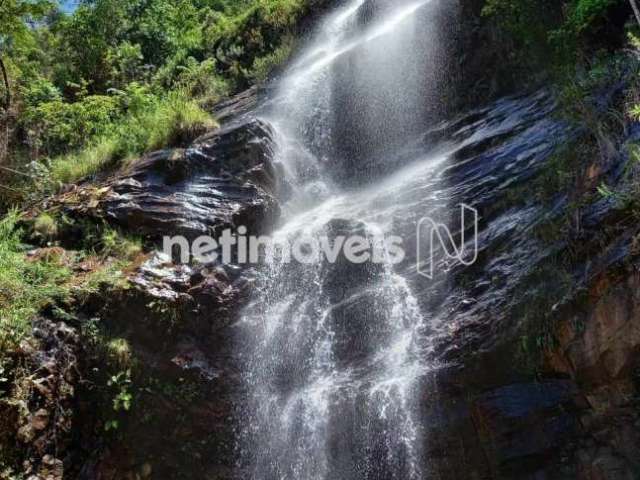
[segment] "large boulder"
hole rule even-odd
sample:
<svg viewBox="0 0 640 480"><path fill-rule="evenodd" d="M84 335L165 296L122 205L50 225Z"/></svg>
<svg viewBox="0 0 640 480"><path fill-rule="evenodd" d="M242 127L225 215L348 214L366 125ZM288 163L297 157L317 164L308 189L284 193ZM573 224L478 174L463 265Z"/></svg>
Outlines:
<svg viewBox="0 0 640 480"><path fill-rule="evenodd" d="M250 284L238 270L214 265L175 265L158 253L144 263L132 277L130 287L99 295L85 306L83 315L96 319L107 334L126 341L131 377L132 406L129 412L118 414L117 438L105 434L105 411L111 408L110 390L104 386L104 366L101 356L84 355L82 369L88 380L78 392L79 404L72 478L88 479L103 478L230 478L234 463L234 400L242 387L239 376L235 372L233 358L232 323L248 292Z"/></svg>
<svg viewBox="0 0 640 480"><path fill-rule="evenodd" d="M121 228L129 233L157 242L165 236L183 236L190 240L202 235L214 235L229 227L246 226L250 235L266 231L276 222L280 214L277 198L281 182L280 168L273 160L273 131L267 123L243 112L244 105L230 104L226 115L233 117L229 123L202 136L186 149L174 149L152 152L132 161L99 182L82 184L47 200L38 210L59 210L72 219L81 220L76 232L67 228L58 233L62 244L73 246L83 239L83 224L86 220L105 221Z"/></svg>
<svg viewBox="0 0 640 480"><path fill-rule="evenodd" d="M273 151L272 132L268 125L258 120L252 120L246 123L233 124L202 137L188 149L156 152L141 158L117 174L108 184L110 189L98 206L106 218L134 233L156 238L166 235L181 235L191 238L212 233L224 226L245 225L255 232L274 222L279 213L275 196L278 184L277 170L272 162Z"/></svg>

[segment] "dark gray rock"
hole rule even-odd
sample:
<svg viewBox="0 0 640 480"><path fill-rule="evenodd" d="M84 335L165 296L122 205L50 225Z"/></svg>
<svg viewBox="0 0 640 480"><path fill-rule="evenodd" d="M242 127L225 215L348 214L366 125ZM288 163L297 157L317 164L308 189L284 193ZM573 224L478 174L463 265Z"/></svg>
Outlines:
<svg viewBox="0 0 640 480"><path fill-rule="evenodd" d="M245 123L234 123L202 137L186 150L171 150L152 153L134 162L108 182L109 192L98 205L97 211L111 221L131 232L156 239L166 236L182 235L192 239L201 235L210 234L232 225L246 225L252 233L265 229L277 219L279 210L275 196L278 186L277 171L272 162L272 134L269 126L253 118Z"/></svg>

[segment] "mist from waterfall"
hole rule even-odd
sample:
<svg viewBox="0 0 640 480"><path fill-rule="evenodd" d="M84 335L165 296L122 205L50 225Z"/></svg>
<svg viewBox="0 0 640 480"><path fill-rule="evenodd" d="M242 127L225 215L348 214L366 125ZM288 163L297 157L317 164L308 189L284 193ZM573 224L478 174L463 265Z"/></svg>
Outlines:
<svg viewBox="0 0 640 480"><path fill-rule="evenodd" d="M239 420L239 466L246 477L258 480L411 479L425 478L422 451L424 439L420 416L420 380L431 367L426 360L429 347L426 321L408 280L391 262L355 264L340 257L336 263L288 264L265 265L258 270L254 298L243 313L238 345L243 361L243 376L248 394ZM284 200L284 220L273 235L274 243L286 239L357 234L369 238L393 232L399 225L409 225L413 218L404 212L417 193L422 199L439 179L437 171L447 156L434 154L413 159L408 169L388 177L380 174L388 157L397 157L415 132L423 128L437 94L435 80L441 73L436 63L440 55L437 36L428 32L428 7L438 0L400 1L352 0L329 16L281 79L271 109L264 117L275 129L277 145L276 160L286 172L287 194Z"/></svg>

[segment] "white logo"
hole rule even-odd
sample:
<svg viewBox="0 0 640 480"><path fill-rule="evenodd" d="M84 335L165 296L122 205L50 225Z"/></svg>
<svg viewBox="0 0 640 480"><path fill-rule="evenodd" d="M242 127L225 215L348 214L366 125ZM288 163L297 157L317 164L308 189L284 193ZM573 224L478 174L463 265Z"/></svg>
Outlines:
<svg viewBox="0 0 640 480"><path fill-rule="evenodd" d="M248 228L241 226L234 232L230 229L225 229L219 237L200 236L190 243L184 236L164 237L163 252L168 259L179 257L180 263L189 263L193 261L200 263L221 262L225 264L256 264L289 263L293 261L303 264L315 264L322 261L334 264L340 257L353 264L369 263L399 265L406 258L403 238L395 235L351 236L341 236L331 239L319 232L315 235L301 235L284 238L257 237L248 235ZM437 263L434 259L438 243L444 253L445 260L453 260L470 267L478 258L478 211L470 206L461 204L460 245L456 245L454 235L445 224L438 223L429 217L422 218L417 225L417 270L420 275L433 279ZM449 270L450 262L444 262L444 270ZM474 238L469 238L471 230Z"/></svg>
<svg viewBox="0 0 640 480"><path fill-rule="evenodd" d="M461 203L460 246L455 243L454 236L446 225L439 223L428 217L422 218L417 225L417 271L421 275L433 280L435 268L434 258L437 244L441 247L446 258L456 261L465 266L469 266L475 263L478 257L478 211L474 208ZM467 229L471 226L473 233L473 238L469 241Z"/></svg>

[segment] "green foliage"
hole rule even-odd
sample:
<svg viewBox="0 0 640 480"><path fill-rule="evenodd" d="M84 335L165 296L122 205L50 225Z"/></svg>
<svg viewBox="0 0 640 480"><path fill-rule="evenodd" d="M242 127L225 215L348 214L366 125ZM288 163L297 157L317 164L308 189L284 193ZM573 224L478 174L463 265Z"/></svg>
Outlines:
<svg viewBox="0 0 640 480"><path fill-rule="evenodd" d="M483 10L484 15L497 17L501 23L514 31L520 30L523 37L539 26L529 24L534 19L541 21L543 27L549 27L556 19L557 12L562 13L562 22L561 27L570 29L577 33L583 32L605 18L611 6L619 2L621 0L565 0L561 1L539 0L487 0Z"/></svg>
<svg viewBox="0 0 640 480"><path fill-rule="evenodd" d="M155 65L159 65L168 57L177 52L192 52L197 50L201 47L203 25L200 17L207 12L198 8L194 2L189 0L153 0L147 4L137 19L136 36L143 47L143 52L145 59Z"/></svg>
<svg viewBox="0 0 640 480"><path fill-rule="evenodd" d="M294 43L293 37L288 37L284 39L282 44L272 52L262 57L259 57L254 60L251 70L248 74L249 78L258 83L266 81L271 73L276 67L285 63L291 55L293 49Z"/></svg>
<svg viewBox="0 0 640 480"><path fill-rule="evenodd" d="M309 2L305 0L256 0L248 2L247 8L241 9L236 15L215 15L213 23L206 29L207 49L214 51L222 71L241 84L246 84L264 75L264 66L277 60L286 58L285 53L290 50L291 36L294 32L295 26L308 10ZM258 75L252 74L257 69Z"/></svg>
<svg viewBox="0 0 640 480"><path fill-rule="evenodd" d="M182 65L175 67L175 71L173 75L175 85L189 96L194 98L198 98L201 104L211 104L219 100L221 96L227 94L230 90L230 85L228 81L216 74L216 68L217 62L213 59L209 59L199 62L194 57L189 57L184 61Z"/></svg>
<svg viewBox="0 0 640 480"><path fill-rule="evenodd" d="M42 0L7 0L0 3L0 57L4 59L10 76L14 110L9 129L9 163L19 171L26 171L35 159L52 172L49 184L72 182L146 151L163 147L189 139L215 123L202 109L210 107L223 96L253 83L265 81L274 67L285 61L293 48L296 25L308 9L309 0L95 0L83 2L69 15L52 10L54 3ZM18 178L1 179L3 185L14 185L30 196L44 189ZM44 178L38 174L37 184Z"/></svg>
<svg viewBox="0 0 640 480"><path fill-rule="evenodd" d="M574 0L570 5L567 23L572 30L577 33L582 33L591 27L596 23L605 19L608 9L618 0Z"/></svg>
<svg viewBox="0 0 640 480"><path fill-rule="evenodd" d="M620 5L622 0L488 0L483 9L483 15L492 18L498 26L513 41L518 52L518 61L534 68L542 64L546 67L563 70L569 68L573 74L573 64L582 58L587 49L585 46L588 42L594 46L607 46L607 42L615 42L617 39L596 35L609 21L609 14L615 5ZM630 15L632 9L628 7Z"/></svg>
<svg viewBox="0 0 640 480"><path fill-rule="evenodd" d="M129 260L135 259L142 251L142 241L138 238L126 236L114 229L106 227L102 232L99 250L102 256L112 256L120 259Z"/></svg>
<svg viewBox="0 0 640 480"><path fill-rule="evenodd" d="M70 183L77 181L119 161L128 159L145 152L176 144L193 138L216 125L214 120L195 103L180 92L173 92L163 98L159 98L143 89L135 88L126 97L129 114L108 125L105 132L93 138L88 147L76 153L72 153L52 161L51 178L53 182Z"/></svg>
<svg viewBox="0 0 640 480"><path fill-rule="evenodd" d="M0 5L0 47L5 48L11 48L14 44L19 42L29 35L29 30L27 22L41 19L53 6L55 2L48 0L4 0Z"/></svg>
<svg viewBox="0 0 640 480"><path fill-rule="evenodd" d="M58 226L56 221L51 215L46 213L42 213L35 219L33 228L35 233L44 239L52 239L57 235L58 231Z"/></svg>
<svg viewBox="0 0 640 480"><path fill-rule="evenodd" d="M21 87L21 94L25 107L33 109L37 108L39 105L50 102L61 101L62 97L60 90L55 85L45 78L39 77L28 84L28 85Z"/></svg>
<svg viewBox="0 0 640 480"><path fill-rule="evenodd" d="M597 188L598 193L604 198L612 198L615 196L615 192L612 191L609 186L608 187L605 183L601 183Z"/></svg>
<svg viewBox="0 0 640 480"><path fill-rule="evenodd" d="M23 123L37 149L48 155L54 155L79 148L85 144L87 138L91 138L105 133L109 128L120 112L118 101L114 97L98 95L84 97L81 101L70 103L66 102L59 98L49 101L41 102L26 108L23 119Z"/></svg>
<svg viewBox="0 0 640 480"><path fill-rule="evenodd" d="M110 378L107 384L108 386L113 388L115 392L112 403L114 412L127 411L131 410L132 396L130 392L131 380L131 370L126 370L118 373Z"/></svg>
<svg viewBox="0 0 640 480"><path fill-rule="evenodd" d="M69 252L57 247L40 250L30 256L23 244L23 230L18 227L20 216L14 211L0 220L0 366L2 356L17 345L30 330L31 320L47 307L60 319L67 320L64 310L75 301L82 302L88 295L98 293L105 285L127 288L126 277L121 273L143 252L140 239L125 236L113 229L97 228L100 237L94 238L91 228L87 227L86 243L79 252ZM40 213L32 223L33 231L42 238L51 239L64 225L64 219L49 213ZM109 345L112 353L122 360L126 357L127 345L116 341ZM79 278L74 268L82 261L92 269Z"/></svg>
<svg viewBox="0 0 640 480"><path fill-rule="evenodd" d="M5 352L9 349L14 348L29 330L31 319L44 307L66 299L69 294L68 281L71 277L71 273L61 257L53 254L38 260L32 260L27 257L21 244L20 232L17 227L18 215L14 211L0 221L0 352Z"/></svg>
<svg viewBox="0 0 640 480"><path fill-rule="evenodd" d="M98 394L94 401L99 406L96 413L102 419L104 431L117 433L133 406L135 369L138 365L130 344L126 338L112 335L103 323L100 318L93 318L83 322L81 330L82 340L87 350L87 354L95 366L90 372L90 381L93 391Z"/></svg>
<svg viewBox="0 0 640 480"><path fill-rule="evenodd" d="M133 44L128 41L125 41L120 44L109 49L107 53L107 62L111 67L111 83L118 88L124 88L142 75L142 63L144 58L140 44Z"/></svg>
<svg viewBox="0 0 640 480"><path fill-rule="evenodd" d="M546 0L487 0L482 12L485 17L494 17L499 24L518 41L530 47L541 42L546 43L548 31L555 16L554 14L558 7L558 2Z"/></svg>
<svg viewBox="0 0 640 480"><path fill-rule="evenodd" d="M125 414L131 410L133 401L132 386L132 377L131 370L127 369L119 372L111 376L107 382L107 386L111 393L112 397L111 402L113 413L119 417L123 414ZM105 421L105 431L117 431L120 427L120 419L111 417Z"/></svg>
<svg viewBox="0 0 640 480"><path fill-rule="evenodd" d="M107 341L106 346L107 354L111 362L117 367L130 369L133 363L131 348L127 340L123 338L117 338Z"/></svg>

